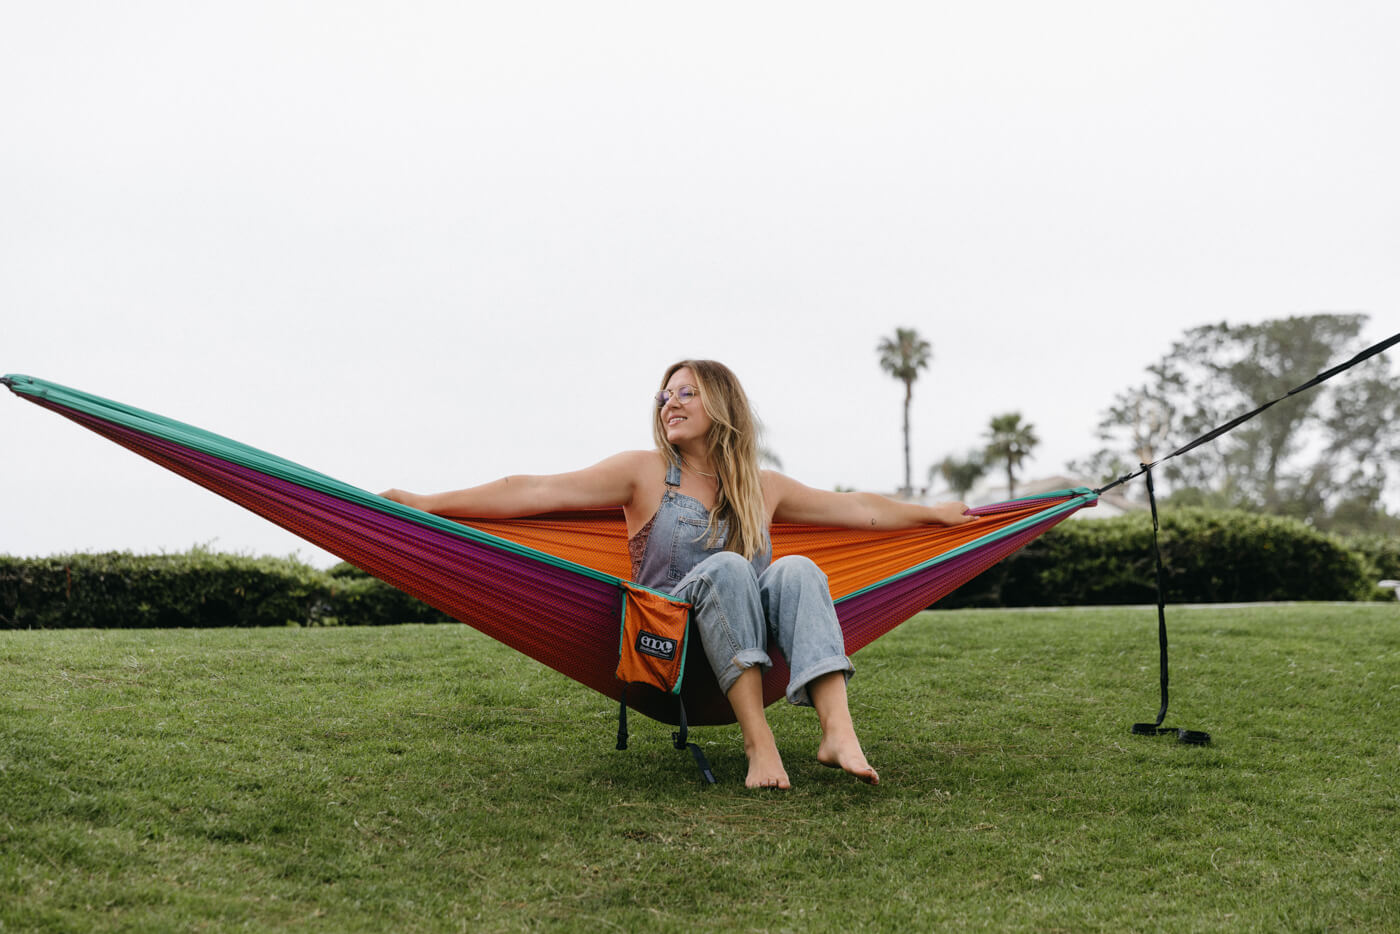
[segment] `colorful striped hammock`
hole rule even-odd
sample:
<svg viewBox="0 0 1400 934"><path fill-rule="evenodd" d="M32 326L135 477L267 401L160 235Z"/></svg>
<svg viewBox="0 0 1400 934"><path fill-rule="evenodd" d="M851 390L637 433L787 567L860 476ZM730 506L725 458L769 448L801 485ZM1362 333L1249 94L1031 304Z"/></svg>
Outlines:
<svg viewBox="0 0 1400 934"><path fill-rule="evenodd" d="M617 701L623 686L616 678L620 621L627 612L686 613L688 605L630 582L625 526L620 510L600 510L508 520L453 520L418 511L218 435L135 408L27 376L10 375L2 381L23 398L54 411L252 511L480 631ZM958 526L883 532L777 525L771 531L775 557L802 553L826 572L848 651L852 654L1020 548L1079 509L1097 503L1097 494L1084 487L975 508L979 521ZM702 654L690 653L681 696L690 725L731 723L735 719ZM628 705L655 719L675 724L677 707L665 694L628 691ZM763 681L767 705L782 697L789 672L779 655Z"/></svg>

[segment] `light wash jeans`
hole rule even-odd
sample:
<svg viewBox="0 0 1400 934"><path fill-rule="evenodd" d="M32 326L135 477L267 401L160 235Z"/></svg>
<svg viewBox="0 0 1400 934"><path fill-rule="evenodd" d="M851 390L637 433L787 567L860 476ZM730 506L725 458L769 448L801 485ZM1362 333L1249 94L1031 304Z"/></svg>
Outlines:
<svg viewBox="0 0 1400 934"><path fill-rule="evenodd" d="M665 479L667 488L658 510L648 525L647 544L633 578L639 583L671 594L693 604L692 619L720 688L727 694L742 671L755 665L771 667L770 646L778 647L792 672L785 694L793 704L811 706L807 685L815 678L834 671L853 673L823 571L806 557L788 556L771 563L770 543L750 560L724 550L724 532L712 543L707 536L709 513L702 503L678 491L682 476L678 465L669 465Z"/></svg>
<svg viewBox="0 0 1400 934"><path fill-rule="evenodd" d="M786 659L792 673L785 694L793 705L812 706L807 684L817 677L840 670L849 679L854 667L844 651L844 641L830 596L826 576L814 562L802 556L784 556L759 573L750 562L732 552L716 552L697 563L670 592L693 605L692 618L719 686L727 694L744 669L754 666L772 667L768 646L776 645Z"/></svg>

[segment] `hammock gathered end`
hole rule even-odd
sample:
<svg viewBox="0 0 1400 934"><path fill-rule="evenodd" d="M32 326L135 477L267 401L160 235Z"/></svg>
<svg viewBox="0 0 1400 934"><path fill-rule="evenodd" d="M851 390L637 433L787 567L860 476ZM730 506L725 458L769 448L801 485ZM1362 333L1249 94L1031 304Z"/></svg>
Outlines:
<svg viewBox="0 0 1400 934"><path fill-rule="evenodd" d="M482 632L617 701L623 686L616 678L619 625L628 605L646 605L650 612L688 613L688 605L631 582L625 524L620 510L593 510L512 520L452 520L416 510L216 434L145 411L28 376L10 375L0 381L20 397L53 411L230 500ZM866 531L776 524L771 531L775 559L788 554L804 554L825 571L850 655L1000 561L1076 511L1097 503L1097 492L1078 487L973 509L977 522L895 531ZM730 723L735 719L701 652L690 654L681 697L691 725ZM627 703L639 712L668 723L676 723L676 704L660 691L653 696L633 691ZM780 655L763 679L765 705L782 697L789 672Z"/></svg>

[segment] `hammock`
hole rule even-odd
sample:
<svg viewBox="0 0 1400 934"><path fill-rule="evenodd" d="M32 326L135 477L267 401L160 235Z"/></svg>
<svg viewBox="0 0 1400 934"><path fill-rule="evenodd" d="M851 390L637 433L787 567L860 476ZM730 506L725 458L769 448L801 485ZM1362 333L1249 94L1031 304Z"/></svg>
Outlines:
<svg viewBox="0 0 1400 934"><path fill-rule="evenodd" d="M497 640L617 701L623 687L616 677L620 623L624 613L684 614L689 605L631 582L622 510L592 510L508 520L453 520L413 509L221 436L138 409L27 376L12 375L0 380L21 397L54 411L248 509ZM1097 492L1079 487L972 509L980 520L953 527L933 526L901 531L868 531L775 524L771 531L774 557L803 553L827 574L849 655L997 563L1079 509L1097 503ZM733 723L734 716L700 651L689 655L681 698L691 725ZM676 723L677 706L667 695L628 691L628 705L661 722ZM764 704L782 698L789 671L779 654L764 678Z"/></svg>

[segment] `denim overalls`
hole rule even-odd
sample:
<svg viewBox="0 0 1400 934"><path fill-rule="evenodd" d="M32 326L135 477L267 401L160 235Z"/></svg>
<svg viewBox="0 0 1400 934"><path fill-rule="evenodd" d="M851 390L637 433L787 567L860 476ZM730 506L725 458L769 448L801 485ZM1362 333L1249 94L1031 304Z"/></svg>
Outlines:
<svg viewBox="0 0 1400 934"><path fill-rule="evenodd" d="M749 561L736 553L723 551L725 526L714 548L707 548L709 512L698 500L678 492L681 476L679 465L668 465L666 493L653 519L636 582L692 603L692 618L719 686L726 695L743 670L756 664L768 668L773 663L766 649L774 643L788 662L792 674L785 693L791 703L809 706L808 682L832 671L853 672L823 571L806 557L788 556L771 563L771 542Z"/></svg>

